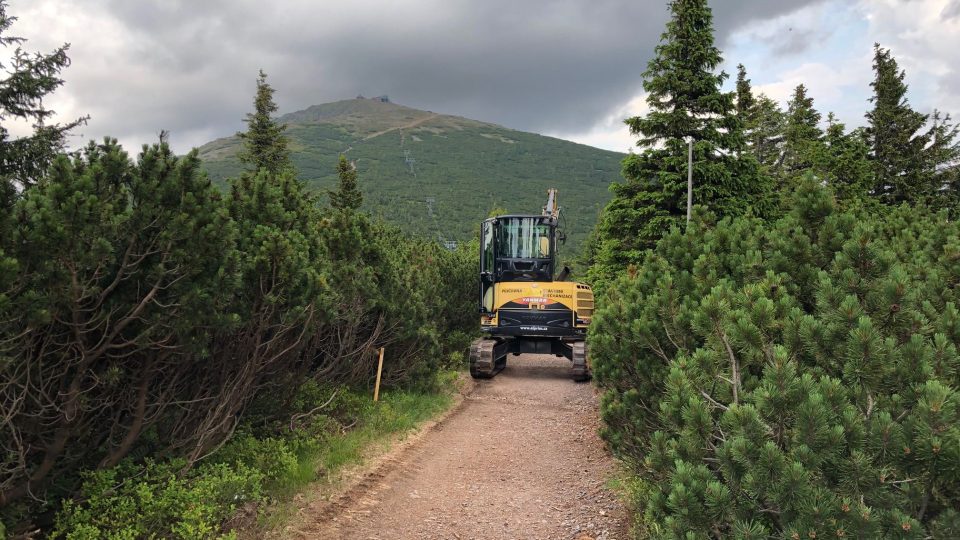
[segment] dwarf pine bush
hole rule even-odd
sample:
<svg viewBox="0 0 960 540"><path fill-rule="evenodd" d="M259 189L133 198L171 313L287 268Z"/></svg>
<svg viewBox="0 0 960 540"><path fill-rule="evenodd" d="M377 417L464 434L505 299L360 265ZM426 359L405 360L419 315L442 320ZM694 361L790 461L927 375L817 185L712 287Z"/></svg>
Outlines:
<svg viewBox="0 0 960 540"><path fill-rule="evenodd" d="M960 535L960 517L956 505L960 491L960 355L960 315L957 284L960 280L960 225L926 209L904 206L879 213L839 210L830 191L809 178L794 192L793 210L773 224L746 217L715 222L709 213L701 212L685 232L674 227L640 263L608 287L590 334L596 378L605 390L602 406L606 439L637 473L642 496L638 498L646 535L661 538L952 538Z"/></svg>

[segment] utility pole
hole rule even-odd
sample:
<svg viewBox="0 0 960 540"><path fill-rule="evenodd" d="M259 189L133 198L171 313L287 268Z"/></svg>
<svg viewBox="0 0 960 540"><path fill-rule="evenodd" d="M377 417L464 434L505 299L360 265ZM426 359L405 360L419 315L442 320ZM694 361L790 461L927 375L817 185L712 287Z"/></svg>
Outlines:
<svg viewBox="0 0 960 540"><path fill-rule="evenodd" d="M693 137L691 136L688 140L688 174L687 197L687 211L686 220L689 225L691 219L692 209L693 171L692 172L693 157Z"/></svg>

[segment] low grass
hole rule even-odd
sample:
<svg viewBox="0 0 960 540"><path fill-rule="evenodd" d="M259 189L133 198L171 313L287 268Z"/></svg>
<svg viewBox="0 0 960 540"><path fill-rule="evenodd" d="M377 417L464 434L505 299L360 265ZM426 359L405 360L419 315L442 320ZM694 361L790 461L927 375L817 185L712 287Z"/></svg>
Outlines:
<svg viewBox="0 0 960 540"><path fill-rule="evenodd" d="M125 540L130 538L213 539L262 538L287 523L295 509L292 502L297 494L306 491L322 492L335 483L345 468L357 464L398 438L448 409L452 405L456 374L450 371L422 389L391 389L381 394L382 399L376 404L368 391L353 389L334 389L306 384L297 393L298 410L309 411L324 402L330 405L291 430L284 421L269 428L253 429L249 424L242 427L219 451L185 473L183 460L136 462L128 459L115 468L88 472L79 497L65 502L56 519L56 525L51 537L69 540Z"/></svg>
<svg viewBox="0 0 960 540"><path fill-rule="evenodd" d="M355 419L356 424L348 429L335 432L323 438L318 445L306 447L297 453L297 464L275 480L266 493L275 504L263 510L253 533L256 538L270 531L278 529L292 517L296 509L291 503L294 496L305 491L326 491L333 487L345 468L361 464L369 457L385 450L399 436L405 435L449 409L453 402L452 384L448 384L443 391L395 390L384 393L378 403L369 403L358 410ZM369 396L362 397L370 401Z"/></svg>
<svg viewBox="0 0 960 540"><path fill-rule="evenodd" d="M316 456L312 456L318 466L332 475L343 467L361 462L371 447L388 442L395 434L407 432L446 410L452 404L452 396L448 393L419 393L411 391L395 391L385 395L382 400L364 413L362 425L327 439Z"/></svg>
<svg viewBox="0 0 960 540"><path fill-rule="evenodd" d="M649 484L639 477L632 473L624 462L618 462L618 468L605 480L605 487L617 495L627 509L630 517L629 532L629 538L638 540L652 537L644 517L643 510L643 504L649 496L650 490Z"/></svg>

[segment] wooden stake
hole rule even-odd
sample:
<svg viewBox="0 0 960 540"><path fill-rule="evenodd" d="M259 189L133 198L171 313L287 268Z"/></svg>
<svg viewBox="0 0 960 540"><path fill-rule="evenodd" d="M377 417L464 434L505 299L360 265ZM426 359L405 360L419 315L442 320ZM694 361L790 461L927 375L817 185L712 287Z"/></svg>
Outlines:
<svg viewBox="0 0 960 540"><path fill-rule="evenodd" d="M379 397L379 390L380 386L383 363L384 353L384 349L382 346L379 350L379 358L376 379L374 397L374 401L377 402Z"/></svg>

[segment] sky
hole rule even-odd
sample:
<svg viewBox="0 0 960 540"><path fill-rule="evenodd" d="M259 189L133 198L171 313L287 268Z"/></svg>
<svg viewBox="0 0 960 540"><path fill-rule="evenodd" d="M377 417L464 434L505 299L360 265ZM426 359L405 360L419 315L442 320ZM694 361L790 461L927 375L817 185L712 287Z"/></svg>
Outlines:
<svg viewBox="0 0 960 540"><path fill-rule="evenodd" d="M354 0L339 2L311 0L276 0L270 4L249 0L8 0L8 13L19 18L8 34L27 38L26 51L47 51L68 42L72 65L62 74L66 84L45 102L64 121L88 114L91 120L71 137L72 146L110 135L134 152L165 129L176 152L243 130L243 116L251 110L257 71L266 71L281 114L321 103L364 96L389 95L393 102L421 109L467 117L623 152L632 149L635 141L622 119L644 113L643 73L668 19L666 0ZM737 64L744 63L756 90L785 103L796 84L805 83L823 116L832 111L849 127L862 125L869 102L873 43L889 48L907 74L910 104L924 113L936 108L960 117L960 0L712 0L717 43L723 52L731 90Z"/></svg>

